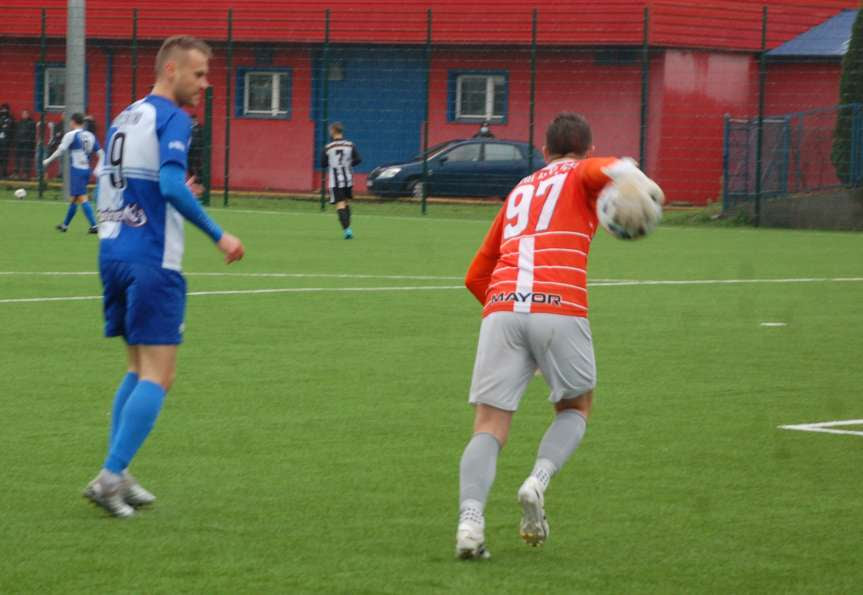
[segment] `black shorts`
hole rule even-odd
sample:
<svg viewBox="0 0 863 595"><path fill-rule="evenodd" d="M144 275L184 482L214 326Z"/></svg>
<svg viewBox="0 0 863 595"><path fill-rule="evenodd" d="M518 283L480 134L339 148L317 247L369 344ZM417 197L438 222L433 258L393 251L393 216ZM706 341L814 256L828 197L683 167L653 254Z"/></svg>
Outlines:
<svg viewBox="0 0 863 595"><path fill-rule="evenodd" d="M330 204L335 204L342 201L353 198L352 189L352 185L347 187L332 187L329 189L330 195Z"/></svg>

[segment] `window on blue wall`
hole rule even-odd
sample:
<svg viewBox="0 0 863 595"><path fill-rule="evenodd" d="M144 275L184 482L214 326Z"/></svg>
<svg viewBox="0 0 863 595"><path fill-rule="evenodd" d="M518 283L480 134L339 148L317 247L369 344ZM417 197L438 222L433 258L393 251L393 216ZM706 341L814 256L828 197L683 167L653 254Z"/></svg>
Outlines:
<svg viewBox="0 0 863 595"><path fill-rule="evenodd" d="M46 67L44 70L44 91L43 104L46 110L61 110L65 109L65 95L66 79L64 67Z"/></svg>
<svg viewBox="0 0 863 595"><path fill-rule="evenodd" d="M497 74L461 74L456 77L455 119L470 119L498 121L503 120L506 114L506 76Z"/></svg>
<svg viewBox="0 0 863 595"><path fill-rule="evenodd" d="M289 72L251 71L245 73L244 82L243 115L250 116L289 117L291 101L291 84Z"/></svg>

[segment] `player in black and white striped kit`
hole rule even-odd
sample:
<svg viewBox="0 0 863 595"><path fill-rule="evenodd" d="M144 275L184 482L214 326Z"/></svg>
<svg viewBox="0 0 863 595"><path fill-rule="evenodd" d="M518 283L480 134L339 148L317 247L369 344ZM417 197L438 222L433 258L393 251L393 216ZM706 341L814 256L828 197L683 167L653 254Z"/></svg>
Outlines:
<svg viewBox="0 0 863 595"><path fill-rule="evenodd" d="M344 129L341 123L335 122L330 127L331 142L326 145L321 155L321 168L328 168L328 184L330 196L330 204L335 204L345 239L353 239L353 233L350 225L351 211L347 199L352 199L353 177L352 168L361 162L361 157L354 143L344 138Z"/></svg>

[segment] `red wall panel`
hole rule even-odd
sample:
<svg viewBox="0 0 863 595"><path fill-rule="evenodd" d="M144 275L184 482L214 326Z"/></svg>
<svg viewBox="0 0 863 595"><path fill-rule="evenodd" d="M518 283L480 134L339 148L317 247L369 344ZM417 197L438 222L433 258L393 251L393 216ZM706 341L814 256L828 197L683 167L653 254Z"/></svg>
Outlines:
<svg viewBox="0 0 863 595"><path fill-rule="evenodd" d="M765 114L770 115L778 115L836 105L839 101L839 83L841 68L838 61L805 63L797 62L779 62L769 63L765 91Z"/></svg>
<svg viewBox="0 0 863 595"><path fill-rule="evenodd" d="M651 129L651 141L656 143L648 169L665 191L668 200L703 204L718 199L721 188L724 114L751 114L755 111L753 86L757 84L756 65L751 55L678 50L665 52L661 87L661 113L657 127L655 122Z"/></svg>
<svg viewBox="0 0 863 595"><path fill-rule="evenodd" d="M591 124L598 153L638 156L640 105L640 67L633 65L596 65L593 51L569 51L565 52L540 52L537 61L534 145L541 149L546 126L556 114L562 111L574 111L584 114ZM507 122L492 125L491 130L498 138L527 141L529 132L530 76L529 55L525 52L497 57L466 57L465 52L435 52L430 83L430 145L453 138L468 138L478 131L477 123L448 121L447 106L447 79L450 70L502 70L508 73L509 86Z"/></svg>

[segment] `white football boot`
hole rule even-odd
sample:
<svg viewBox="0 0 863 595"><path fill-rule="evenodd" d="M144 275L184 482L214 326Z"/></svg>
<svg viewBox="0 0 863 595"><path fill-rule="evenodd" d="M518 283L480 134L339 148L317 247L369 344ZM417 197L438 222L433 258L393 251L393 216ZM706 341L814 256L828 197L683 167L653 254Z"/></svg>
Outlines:
<svg viewBox="0 0 863 595"><path fill-rule="evenodd" d="M467 520L463 520L458 525L456 537L456 547L455 552L458 559L466 560L477 559L490 559L490 552L485 548L484 539L484 527L473 521Z"/></svg>
<svg viewBox="0 0 863 595"><path fill-rule="evenodd" d="M537 478L530 476L524 482L518 491L518 498L523 512L520 524L520 536L528 544L534 546L541 546L549 536L549 526L545 514L544 507L543 486Z"/></svg>
<svg viewBox="0 0 863 595"><path fill-rule="evenodd" d="M126 482L119 476L109 474L103 470L97 477L88 484L83 495L93 503L101 507L114 516L120 518L127 518L134 515L134 509L125 502L123 497L126 486ZM110 476L119 477L114 481Z"/></svg>
<svg viewBox="0 0 863 595"><path fill-rule="evenodd" d="M122 475L125 483L125 487L123 491L123 499L125 503L133 507L139 507L149 505L155 502L156 498L153 494L141 486L139 482L127 471L124 471Z"/></svg>

